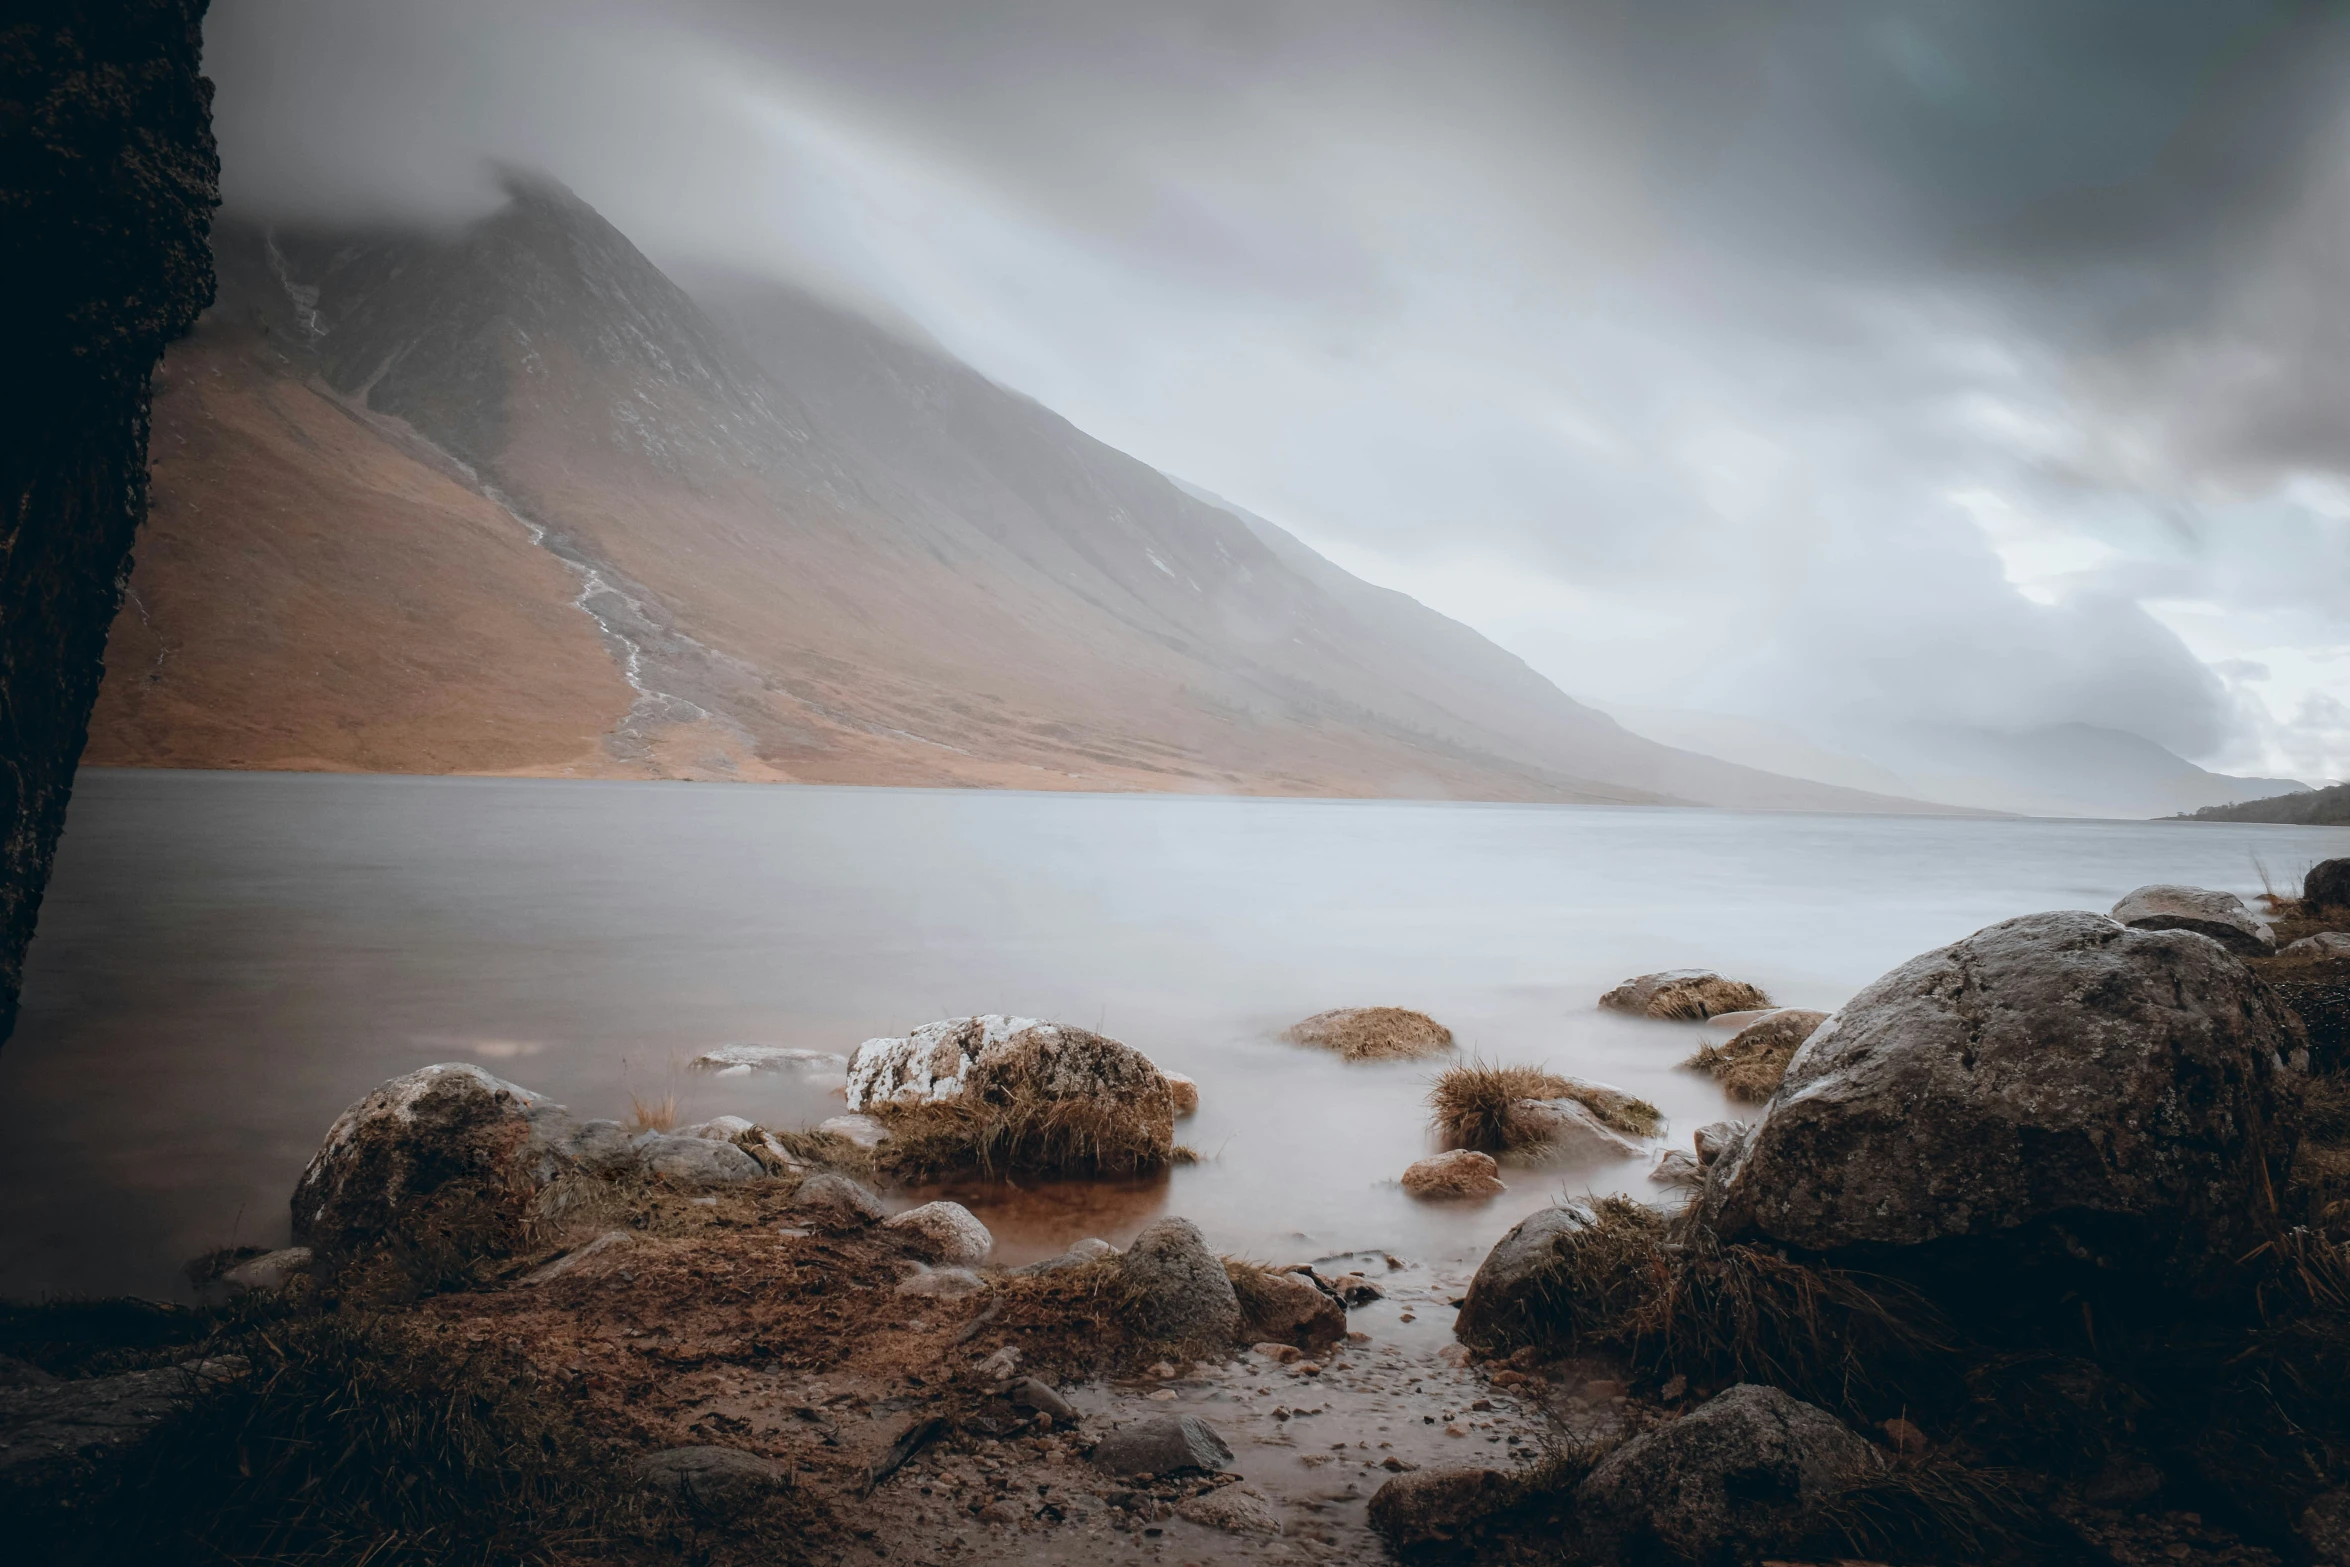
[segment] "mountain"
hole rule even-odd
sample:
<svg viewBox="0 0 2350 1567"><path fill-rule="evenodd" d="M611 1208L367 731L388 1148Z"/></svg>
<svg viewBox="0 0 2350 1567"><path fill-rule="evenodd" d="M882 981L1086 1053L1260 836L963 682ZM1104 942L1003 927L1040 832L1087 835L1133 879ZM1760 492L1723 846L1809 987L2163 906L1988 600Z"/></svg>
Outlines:
<svg viewBox="0 0 2350 1567"><path fill-rule="evenodd" d="M88 758L95 763L1720 804L1812 809L1920 810L1918 803L1776 777L1639 740L1455 622L1347 576L1268 525L1193 494L945 355L775 283L714 276L683 290L591 209L551 181L513 177L505 206L461 230L273 231L225 221L216 236L222 300L157 380L153 513L114 639Z"/></svg>
<svg viewBox="0 0 2350 1567"><path fill-rule="evenodd" d="M2271 798L2207 807L2190 813L2188 820L2331 826L2350 825L2350 783L2342 783Z"/></svg>
<svg viewBox="0 0 2350 1567"><path fill-rule="evenodd" d="M1912 725L1846 726L1823 740L1753 719L1680 710L1612 707L1608 710L1633 731L1653 740L1793 777L1988 810L2045 816L2144 817L2168 815L2307 788L2296 780L2225 775L2208 771L2133 733L2077 723L2013 733L1948 726Z"/></svg>

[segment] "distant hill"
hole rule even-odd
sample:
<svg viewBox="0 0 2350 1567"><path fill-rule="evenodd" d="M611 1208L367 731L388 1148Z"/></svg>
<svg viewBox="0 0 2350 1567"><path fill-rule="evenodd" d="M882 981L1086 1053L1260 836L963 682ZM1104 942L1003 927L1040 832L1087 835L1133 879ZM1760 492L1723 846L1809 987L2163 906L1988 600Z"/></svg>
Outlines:
<svg viewBox="0 0 2350 1567"><path fill-rule="evenodd" d="M152 516L114 638L86 760L106 764L1571 801L1913 812L1936 807L1735 766L1636 737L1460 624L1353 578L1267 526L1195 495L947 356L775 282L711 276L683 289L586 204L550 181L514 178L505 207L460 230L271 231L225 219L216 231L221 300L157 381Z"/></svg>
<svg viewBox="0 0 2350 1567"><path fill-rule="evenodd" d="M2342 783L2304 792L2234 804L2209 807L2189 813L2182 819L2204 821L2250 822L2329 826L2350 825L2350 783Z"/></svg>

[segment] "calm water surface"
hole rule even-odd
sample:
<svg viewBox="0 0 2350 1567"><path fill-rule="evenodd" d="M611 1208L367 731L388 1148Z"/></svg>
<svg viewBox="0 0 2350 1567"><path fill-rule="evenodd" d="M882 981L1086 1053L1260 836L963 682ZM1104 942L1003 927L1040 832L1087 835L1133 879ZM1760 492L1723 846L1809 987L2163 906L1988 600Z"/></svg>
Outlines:
<svg viewBox="0 0 2350 1567"><path fill-rule="evenodd" d="M1180 1133L1206 1160L1156 1183L967 1192L1016 1262L1090 1233L1121 1241L1156 1212L1186 1213L1223 1249L1283 1261L1374 1246L1442 1264L1470 1264L1511 1221L1565 1189L1654 1193L1639 1162L1505 1172L1510 1194L1479 1210L1422 1208L1394 1180L1425 1149L1426 1064L1353 1066L1276 1041L1289 1021L1329 1006L1399 1003L1433 1012L1473 1051L1613 1082L1663 1106L1678 1138L1729 1109L1704 1079L1678 1069L1695 1032L1596 1013L1598 993L1636 971L1702 964L1762 984L1782 1003L1829 1008L1899 961L2013 913L2109 904L2151 880L2258 891L2257 859L2283 882L2317 859L2350 852L2350 831L2241 826L1756 815L1678 810L159 772L84 772L32 952L18 1034L0 1053L0 1293L179 1291L179 1263L224 1243L282 1243L291 1184L334 1115L384 1078L439 1060L472 1060L589 1115L625 1115L629 1093L677 1092L687 1119L728 1112L793 1126L839 1111L823 1089L788 1077L716 1078L684 1066L712 1044L750 1040L835 1051L942 1016L999 1010L1099 1027L1201 1081L1204 1108Z"/></svg>

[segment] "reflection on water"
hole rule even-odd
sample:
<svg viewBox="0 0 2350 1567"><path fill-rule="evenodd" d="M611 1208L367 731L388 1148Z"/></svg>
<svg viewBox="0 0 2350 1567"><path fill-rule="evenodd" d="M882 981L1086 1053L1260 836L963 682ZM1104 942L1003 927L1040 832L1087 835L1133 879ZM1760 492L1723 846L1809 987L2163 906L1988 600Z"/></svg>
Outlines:
<svg viewBox="0 0 2350 1567"><path fill-rule="evenodd" d="M1631 973L1701 963L1762 984L1784 1003L1829 1008L1896 962L2009 914L2056 907L2104 908L2133 885L2167 879L2255 891L2255 853L2280 877L2350 847L2350 831L2229 826L1777 816L1662 810L486 780L100 772L83 775L29 967L19 1034L0 1053L0 1291L174 1291L178 1262L211 1246L282 1239L291 1184L335 1113L382 1079L436 1060L471 1059L590 1115L625 1115L629 1097L676 1093L685 1120L727 1112L790 1127L838 1113L830 1081L788 1071L721 1076L686 1066L714 1044L754 1042L835 1052L940 1016L997 1010L1099 1027L1201 1081L1203 1108L1179 1133L1204 1159L1159 1183L963 1189L1021 1261L1089 1233L1120 1241L1157 1211L1188 1214L1224 1249L1279 1260L1372 1247L1446 1266L1474 1259L1509 1222L1562 1190L1647 1189L1638 1164L1505 1172L1509 1194L1471 1211L1414 1205L1393 1183L1424 1150L1426 1063L1347 1064L1275 1039L1297 1017L1335 1005L1400 1004L1433 1012L1474 1052L1610 1081L1660 1105L1679 1137L1729 1109L1707 1081L1679 1069L1693 1031L1595 1012L1597 995Z"/></svg>

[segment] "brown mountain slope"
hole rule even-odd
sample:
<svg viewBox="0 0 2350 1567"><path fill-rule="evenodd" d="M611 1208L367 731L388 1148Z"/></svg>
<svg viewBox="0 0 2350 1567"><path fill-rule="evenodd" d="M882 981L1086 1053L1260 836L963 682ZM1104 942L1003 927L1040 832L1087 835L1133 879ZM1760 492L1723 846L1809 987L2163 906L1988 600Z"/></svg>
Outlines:
<svg viewBox="0 0 2350 1567"><path fill-rule="evenodd" d="M170 370L158 424L157 514L114 645L94 760L141 764L277 766L1563 800L1695 800L1826 809L1921 808L1733 767L1638 740L1462 627L1338 573L958 365L784 289L713 282L719 326L607 223L558 187L520 180L508 207L461 232L278 235L223 228L223 305Z"/></svg>

